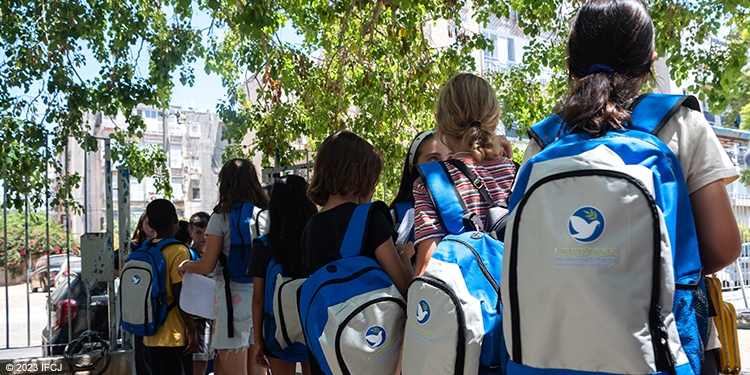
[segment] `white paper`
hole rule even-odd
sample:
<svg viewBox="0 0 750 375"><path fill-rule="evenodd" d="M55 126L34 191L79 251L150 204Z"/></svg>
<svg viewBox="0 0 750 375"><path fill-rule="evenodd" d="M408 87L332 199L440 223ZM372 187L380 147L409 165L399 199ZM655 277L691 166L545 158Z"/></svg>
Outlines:
<svg viewBox="0 0 750 375"><path fill-rule="evenodd" d="M214 312L215 280L202 275L186 272L183 277L182 288L180 296L180 306L182 310L192 315L209 319L214 319Z"/></svg>
<svg viewBox="0 0 750 375"><path fill-rule="evenodd" d="M405 244L409 239L412 229L414 225L414 208L411 208L406 212L398 230L397 243Z"/></svg>

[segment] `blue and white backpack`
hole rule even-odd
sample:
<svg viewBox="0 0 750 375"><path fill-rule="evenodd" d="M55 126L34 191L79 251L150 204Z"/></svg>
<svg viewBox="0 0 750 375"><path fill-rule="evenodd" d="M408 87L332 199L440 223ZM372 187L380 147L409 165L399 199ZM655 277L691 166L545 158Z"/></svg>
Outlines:
<svg viewBox="0 0 750 375"><path fill-rule="evenodd" d="M434 162L417 166L441 221L449 234L440 241L430 259L423 275L413 279L409 287L407 299L407 318L402 370L404 375L423 374L466 374L504 374L507 353L504 345L501 319L503 307L500 296L499 281L503 256L503 243L484 232L476 230L484 227L465 214L466 208L446 168L444 163L452 163L467 176L491 206L495 206L479 178L457 159L443 162Z"/></svg>
<svg viewBox="0 0 750 375"><path fill-rule="evenodd" d="M247 275L247 268L251 255L253 239L261 235L260 220L261 214L264 210L256 207L249 203L238 203L233 205L230 215L229 221L230 239L230 249L228 257L222 252L219 256L218 261L222 266L225 293L228 315L228 337L233 339L234 335L233 318L234 314L231 295L230 282L252 284L253 278Z"/></svg>
<svg viewBox="0 0 750 375"><path fill-rule="evenodd" d="M266 270L264 301L263 335L265 348L275 355L279 359L289 362L308 362L308 354L307 349L304 343L297 342L293 342L288 337L282 337L282 341L277 339L277 332L286 327L279 327L279 324L283 322L284 310L278 316L274 310L274 305L277 298L276 291L279 287L276 285L292 279L284 274L281 264L274 258L272 258ZM269 240L267 235L261 235L257 240L262 241L266 246L270 248ZM277 317L283 318L280 321ZM289 315L296 315L296 311L295 313Z"/></svg>
<svg viewBox="0 0 750 375"><path fill-rule="evenodd" d="M510 202L511 213L506 232L506 249L502 273L503 317L506 342L510 356L508 374L561 374L586 373L633 374L699 374L707 332L707 311L705 288L690 200L679 161L672 151L655 135L682 106L698 109L697 99L689 96L646 95L636 101L626 130L614 130L595 138L586 133L571 134L557 114L532 127L530 135L544 150L531 158L519 173Z"/></svg>
<svg viewBox="0 0 750 375"><path fill-rule="evenodd" d="M173 238L165 238L154 244L151 239L146 240L141 247L131 253L125 262L120 275L120 304L121 326L128 332L141 336L153 336L166 321L167 315L176 305L176 301L171 304L167 305L167 288L171 286L166 285L166 263L161 251L166 246L170 244L182 244Z"/></svg>
<svg viewBox="0 0 750 375"><path fill-rule="evenodd" d="M307 345L325 374L383 375L395 373L404 330L404 315L405 301L389 276L374 259L361 255L370 209L382 209L387 216L388 210L384 203L376 202L360 205L356 208L349 223L340 250L342 258L329 263L312 274L301 286L299 297L300 316Z"/></svg>

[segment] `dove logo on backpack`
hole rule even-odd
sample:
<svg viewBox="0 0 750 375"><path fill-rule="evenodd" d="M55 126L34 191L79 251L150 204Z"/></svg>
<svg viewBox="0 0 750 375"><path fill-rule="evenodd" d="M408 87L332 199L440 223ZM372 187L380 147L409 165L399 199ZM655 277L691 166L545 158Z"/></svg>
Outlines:
<svg viewBox="0 0 750 375"><path fill-rule="evenodd" d="M386 332L384 328L380 326L371 326L366 332L365 338L367 342L371 347L376 348L382 345L386 340Z"/></svg>
<svg viewBox="0 0 750 375"><path fill-rule="evenodd" d="M589 243L595 241L603 234L605 227L604 216L598 209L588 206L590 207L582 207L575 211L570 217L568 224L569 232L572 238L581 243Z"/></svg>
<svg viewBox="0 0 750 375"><path fill-rule="evenodd" d="M423 300L419 300L418 307L416 313L417 321L420 325L425 323L429 320L430 316L430 307L427 301Z"/></svg>

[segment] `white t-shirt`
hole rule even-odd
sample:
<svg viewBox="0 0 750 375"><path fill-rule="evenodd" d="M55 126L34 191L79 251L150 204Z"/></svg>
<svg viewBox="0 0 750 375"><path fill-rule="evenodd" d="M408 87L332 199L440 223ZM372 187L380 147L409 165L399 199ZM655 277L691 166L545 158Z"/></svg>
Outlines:
<svg viewBox="0 0 750 375"><path fill-rule="evenodd" d="M206 231L206 235L211 235L218 236L223 238L222 249L222 253L228 257L230 249L230 228L229 223L230 213L213 213L210 218ZM258 207L254 207L253 212L253 217L250 223L250 229L253 239L263 234L267 234L270 228L269 211ZM224 280L222 275L223 267L217 262L214 272L214 276ZM257 221L257 228L261 231L258 234L255 226Z"/></svg>
<svg viewBox="0 0 750 375"><path fill-rule="evenodd" d="M676 155L681 165L686 181L688 190L690 194L711 183L722 179L727 185L740 177L737 171L702 113L683 106L665 125L657 135ZM539 145L531 140L524 154L522 165L541 150Z"/></svg>

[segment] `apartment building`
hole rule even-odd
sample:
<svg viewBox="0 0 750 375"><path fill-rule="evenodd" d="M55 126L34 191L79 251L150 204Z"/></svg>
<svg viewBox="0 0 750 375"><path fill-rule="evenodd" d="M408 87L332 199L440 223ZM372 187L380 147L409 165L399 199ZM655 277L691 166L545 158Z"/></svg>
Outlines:
<svg viewBox="0 0 750 375"><path fill-rule="evenodd" d="M134 113L142 117L146 126L141 139L136 140L142 147L153 146L163 149L168 148L168 163L174 204L180 217L188 218L192 213L200 211L211 212L218 198L218 174L222 165L224 143L221 139L223 125L215 112L196 109L189 103L182 106L171 106L168 111L141 105L134 109ZM86 114L85 120L93 136L99 138L99 149L95 152L86 152L71 138L65 157L60 156L60 161L69 173L77 172L84 178L79 187L72 190L73 199L86 208L86 215L79 215L60 207L60 219L63 223L70 217L71 233L78 235L88 232L101 232L106 226L105 173L104 142L100 139L107 138L116 128L126 128L125 115L105 116L100 113ZM146 177L140 181L130 177L131 223L135 224L149 202L163 196L156 191L153 177ZM113 193L113 200L117 200L117 167L122 163L118 160L113 160L111 174ZM117 219L117 203L114 208ZM168 136L164 136L166 127Z"/></svg>

